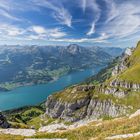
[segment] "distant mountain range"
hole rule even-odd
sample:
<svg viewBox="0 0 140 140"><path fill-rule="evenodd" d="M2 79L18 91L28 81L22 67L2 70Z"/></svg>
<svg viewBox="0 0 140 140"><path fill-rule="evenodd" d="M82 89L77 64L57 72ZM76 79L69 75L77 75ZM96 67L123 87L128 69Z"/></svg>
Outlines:
<svg viewBox="0 0 140 140"><path fill-rule="evenodd" d="M70 44L72 45L64 46L21 46L17 45L13 46L9 46L5 45L6 46L0 46L0 88L3 90L7 89L11 89L18 86L29 84L35 84L48 82L65 74L72 71L79 70L91 67L105 65L112 61L113 58L121 54L122 53L122 49L118 48L113 49L111 48L89 47L84 47L74 44Z"/></svg>
<svg viewBox="0 0 140 140"><path fill-rule="evenodd" d="M104 51L114 57L120 56L124 51L126 49L121 48L111 47L102 47L103 51Z"/></svg>

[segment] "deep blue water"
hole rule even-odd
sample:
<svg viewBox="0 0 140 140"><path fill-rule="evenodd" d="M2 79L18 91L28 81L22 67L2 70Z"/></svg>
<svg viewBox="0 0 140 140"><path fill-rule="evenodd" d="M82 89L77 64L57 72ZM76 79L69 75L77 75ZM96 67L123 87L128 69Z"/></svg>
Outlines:
<svg viewBox="0 0 140 140"><path fill-rule="evenodd" d="M51 94L61 90L68 86L79 83L83 81L87 78L93 75L99 71L99 70L104 67L95 67L97 68L88 69L81 71L74 72L63 76L55 81L47 83L47 84L36 85L32 86L26 86L17 88L11 91L5 92L0 92L0 109L1 111L18 108L21 107L29 105L35 105L40 103L46 100L47 97Z"/></svg>

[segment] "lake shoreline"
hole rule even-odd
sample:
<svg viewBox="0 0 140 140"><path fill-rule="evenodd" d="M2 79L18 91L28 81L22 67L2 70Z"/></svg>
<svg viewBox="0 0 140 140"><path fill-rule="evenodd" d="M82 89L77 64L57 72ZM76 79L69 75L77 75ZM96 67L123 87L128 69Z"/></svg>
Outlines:
<svg viewBox="0 0 140 140"><path fill-rule="evenodd" d="M2 92L6 92L14 90L14 89L26 86L34 86L38 85L47 84L53 82L66 75L76 72L81 72L87 69L94 69L95 67L96 66L91 66L85 69L83 68L75 70L76 69L72 70L71 70L61 75L56 77L52 77L52 80L48 81L43 81L43 80L37 83L31 82L16 82L18 83L11 82L7 83L9 82L6 83L12 86L10 88L4 87L6 86L1 86L2 85L4 84L0 84L0 89L0 94ZM103 65L99 66L102 67L106 67Z"/></svg>
<svg viewBox="0 0 140 140"><path fill-rule="evenodd" d="M7 110L16 109L27 106L32 106L37 105L45 101L49 95L60 91L68 87L73 85L82 83L86 79L94 75L106 66L102 67L100 65L100 67L89 69L82 71L73 72L60 77L46 84L42 84L23 86L19 87L14 89L10 91L4 92L0 92L0 110L3 111Z"/></svg>

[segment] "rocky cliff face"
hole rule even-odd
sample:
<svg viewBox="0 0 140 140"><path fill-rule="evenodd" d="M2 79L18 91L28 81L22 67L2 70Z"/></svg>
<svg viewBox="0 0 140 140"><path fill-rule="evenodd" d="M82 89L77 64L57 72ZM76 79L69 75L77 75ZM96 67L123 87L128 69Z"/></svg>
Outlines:
<svg viewBox="0 0 140 140"><path fill-rule="evenodd" d="M115 97L119 98L123 98L127 96L129 94L127 93L134 92L140 92L140 84L126 81L122 81L119 79L114 79L109 82L110 83L105 84L101 84L100 86L100 90L99 90L100 92L105 94L108 95L113 95Z"/></svg>
<svg viewBox="0 0 140 140"><path fill-rule="evenodd" d="M56 99L55 95L53 95L49 96L47 101L46 104L47 109L46 110L46 114L53 118L58 118L63 119L63 120L72 122L77 121L84 118L88 118L92 117L93 119L97 119L105 116L114 117L116 117L121 116L121 115L126 113L126 107L124 106L117 105L114 103L109 99L101 99L97 97L98 96L94 94L95 86L87 85L81 85L83 86L74 87L68 94L69 101L66 100L62 98L62 96L58 98L58 96ZM75 96L81 96L77 94L84 94L84 96L78 99L74 99L77 97ZM64 95L66 91L64 91ZM81 93L82 92L84 93Z"/></svg>
<svg viewBox="0 0 140 140"><path fill-rule="evenodd" d="M133 92L131 91L139 92L140 90L140 84L138 83L122 80L118 76L126 70L130 68L129 67L127 60L128 62L129 58L133 53L134 49L127 48L121 57L119 61L119 64L116 65L112 71L112 76L114 77L108 84L107 82L107 87L103 86L103 88L101 88L101 92L109 95L110 94L116 97L120 98L124 98L130 91Z"/></svg>
<svg viewBox="0 0 140 140"><path fill-rule="evenodd" d="M103 93L108 94L113 94L114 96L121 97L125 97L128 93L128 92L132 91L139 92L140 90L140 83L136 83L133 81L131 81L131 82L124 79L125 80L120 79L120 74L121 74L127 70L128 70L130 66L129 65L129 60L131 56L135 50L136 49L130 48L132 49L128 48L127 48L121 57L121 58L118 65L115 66L112 72L112 76L116 78L114 78L107 84L109 84L108 88L104 89L106 88L103 89Z"/></svg>
<svg viewBox="0 0 140 140"><path fill-rule="evenodd" d="M89 104L89 105L87 109L87 116L90 116L88 117L93 116L91 117L96 119L104 117L106 116L113 117L118 117L125 114L126 113L126 109L125 111L126 107L124 106L116 105L116 104L111 101L113 100L105 99L107 100L92 99Z"/></svg>
<svg viewBox="0 0 140 140"><path fill-rule="evenodd" d="M10 126L8 122L7 122L5 117L0 113L0 127L3 128L9 128Z"/></svg>
<svg viewBox="0 0 140 140"><path fill-rule="evenodd" d="M115 66L112 72L112 76L115 76L119 74L123 71L128 68L126 64L126 61L129 57L129 55L130 57L133 51L133 49L129 48L128 47L122 55L120 59L120 60L119 64Z"/></svg>
<svg viewBox="0 0 140 140"><path fill-rule="evenodd" d="M58 118L66 120L64 121L69 121L74 122L72 121L77 121L84 118L87 114L87 109L90 102L90 98L88 95L86 98L73 102L69 103L65 102L65 103L60 100L55 100L52 96L50 97L49 97L47 102L46 103L47 108L46 111L46 115L47 113L50 117L54 118Z"/></svg>
<svg viewBox="0 0 140 140"><path fill-rule="evenodd" d="M116 87L120 87L130 89L132 91L140 91L140 84L138 83L129 82L125 81L121 81L117 79L115 79L110 82L110 86Z"/></svg>

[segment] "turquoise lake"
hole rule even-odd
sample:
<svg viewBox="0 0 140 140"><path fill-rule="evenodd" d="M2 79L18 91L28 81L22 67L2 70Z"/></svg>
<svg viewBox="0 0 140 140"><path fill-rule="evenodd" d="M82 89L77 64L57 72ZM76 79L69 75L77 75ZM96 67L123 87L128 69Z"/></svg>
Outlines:
<svg viewBox="0 0 140 140"><path fill-rule="evenodd" d="M103 66L102 67L98 67L90 69L86 69L82 71L79 71L68 74L61 77L55 81L50 82L46 84L37 85L31 86L26 86L17 88L11 91L5 92L0 92L0 109L1 111L18 108L21 107L31 105L36 105L46 100L47 97L51 94L64 89L65 87L79 83L83 81L87 78L97 73Z"/></svg>

